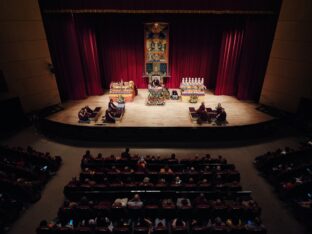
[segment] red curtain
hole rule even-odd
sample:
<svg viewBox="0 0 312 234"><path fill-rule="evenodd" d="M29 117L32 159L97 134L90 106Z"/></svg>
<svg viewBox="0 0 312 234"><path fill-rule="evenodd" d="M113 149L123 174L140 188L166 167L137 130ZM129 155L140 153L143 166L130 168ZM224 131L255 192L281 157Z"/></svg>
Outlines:
<svg viewBox="0 0 312 234"><path fill-rule="evenodd" d="M102 23L98 23L98 30L99 52L102 67L102 71L104 79L105 87L108 88L111 81L121 81L119 80L128 81L133 80L138 88L147 88L147 80L143 80L144 52L144 31L143 23L119 16L118 18L105 18L107 17L100 18Z"/></svg>
<svg viewBox="0 0 312 234"><path fill-rule="evenodd" d="M240 59L241 55L242 45L244 33L242 27L227 29L223 32L221 49L220 52L219 67L217 77L215 92L216 95L236 95L237 87L237 78Z"/></svg>
<svg viewBox="0 0 312 234"><path fill-rule="evenodd" d="M169 67L171 76L166 84L167 87L171 88L175 88L179 87L182 77L201 77L205 78L205 84L209 87L213 87L214 85L218 61L220 43L219 34L219 25L212 23L205 23L199 22L195 24L190 24L185 21L170 24L170 62Z"/></svg>
<svg viewBox="0 0 312 234"><path fill-rule="evenodd" d="M75 26L74 21L72 15L60 15L56 17L45 18L47 36L49 43L51 54L52 59L55 69L57 80L58 85L62 100L75 99L84 99L87 95L85 83L83 67L81 63L81 59L78 41L77 40Z"/></svg>
<svg viewBox="0 0 312 234"><path fill-rule="evenodd" d="M77 36L79 43L79 48L81 55L82 63L82 67L84 71L84 78L86 89L87 95L99 95L103 94L102 84L101 77L99 62L98 49L97 45L95 29L92 20L86 20L86 16L82 15L75 15L75 25Z"/></svg>

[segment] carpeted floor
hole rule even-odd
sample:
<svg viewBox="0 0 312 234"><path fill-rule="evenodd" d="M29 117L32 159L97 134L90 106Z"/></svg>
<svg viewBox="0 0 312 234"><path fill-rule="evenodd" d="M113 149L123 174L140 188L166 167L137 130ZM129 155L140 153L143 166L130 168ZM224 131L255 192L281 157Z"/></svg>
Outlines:
<svg viewBox="0 0 312 234"><path fill-rule="evenodd" d="M262 208L262 219L270 234L302 234L307 233L302 226L292 215L285 204L278 199L273 189L263 178L258 175L257 170L253 167L252 162L255 157L268 151L287 146L294 147L298 145L298 139L293 137L288 137L275 140L258 142L216 143L207 144L206 148L192 148L185 145L178 148L161 148L154 142L153 147L131 148L131 153L158 155L163 157L168 156L174 152L178 158L186 158L204 154L209 152L212 156L223 155L230 163L234 163L241 174L241 181L244 190L252 190L254 198ZM44 152L48 150L51 154L63 156L63 164L56 176L48 183L43 191L41 200L28 208L15 223L10 230L9 234L20 234L22 233L33 234L41 219L51 220L56 217L57 212L64 199L63 192L63 187L73 176L77 176L80 171L80 161L82 156L86 149L90 149L94 155L101 151L105 157L113 153L117 155L125 149L123 148L110 146L104 143L94 143L80 142L64 141L66 144L50 140L37 133L33 128L29 128L12 137L0 143L25 147L30 144L34 149Z"/></svg>

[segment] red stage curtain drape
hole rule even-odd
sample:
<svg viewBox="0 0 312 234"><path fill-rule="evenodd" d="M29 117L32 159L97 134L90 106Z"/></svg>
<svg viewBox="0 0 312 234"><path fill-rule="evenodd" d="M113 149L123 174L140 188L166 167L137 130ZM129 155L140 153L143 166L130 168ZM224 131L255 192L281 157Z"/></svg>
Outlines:
<svg viewBox="0 0 312 234"><path fill-rule="evenodd" d="M81 63L81 59L78 41L77 40L77 36L75 28L75 24L72 15L60 15L57 17L51 17L46 20L46 30L50 48L52 60L54 65L59 89L61 96L62 100L74 99L81 99L87 96L83 69Z"/></svg>
<svg viewBox="0 0 312 234"><path fill-rule="evenodd" d="M61 95L62 100L66 100L70 99L74 100L78 99L82 99L90 95L100 95L103 93L101 81L101 76L99 66L99 62L95 31L89 21L84 16L70 15L61 15L57 18L53 17L46 19L46 24L48 39L51 50L51 54L57 77L61 77L61 79L57 79Z"/></svg>
<svg viewBox="0 0 312 234"><path fill-rule="evenodd" d="M215 94L218 95L236 95L237 87L237 77L241 54L242 45L244 33L242 27L226 29L223 33L222 39L222 43L220 53L219 66L216 83Z"/></svg>
<svg viewBox="0 0 312 234"><path fill-rule="evenodd" d="M219 25L214 23L204 23L199 21L195 24L190 24L186 21L183 21L170 24L170 49L169 72L171 76L166 84L167 87L172 88L176 88L180 86L181 79L184 77L201 77L205 78L205 84L209 87L214 87L215 77L218 61L220 43L219 32Z"/></svg>
<svg viewBox="0 0 312 234"><path fill-rule="evenodd" d="M94 25L92 21L86 20L86 16L82 15L75 15L75 25L76 33L79 43L79 49L81 54L81 58L82 66L84 73L84 78L86 89L87 95L99 95L103 94L102 84L101 77L99 61L98 50Z"/></svg>
<svg viewBox="0 0 312 234"><path fill-rule="evenodd" d="M104 78L105 87L108 88L111 81L128 81L132 80L138 88L147 88L146 80L143 79L144 53L144 31L143 23L119 16L115 18L99 18L102 23L98 23L98 38L99 54L101 62L103 76Z"/></svg>

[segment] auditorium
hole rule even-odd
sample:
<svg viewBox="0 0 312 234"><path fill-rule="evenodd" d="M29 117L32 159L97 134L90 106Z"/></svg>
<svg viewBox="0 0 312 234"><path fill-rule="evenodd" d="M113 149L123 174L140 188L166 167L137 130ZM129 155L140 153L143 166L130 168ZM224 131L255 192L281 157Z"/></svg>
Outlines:
<svg viewBox="0 0 312 234"><path fill-rule="evenodd" d="M0 0L0 234L227 234L307 234L312 232L312 3L308 0L51 0Z"/></svg>

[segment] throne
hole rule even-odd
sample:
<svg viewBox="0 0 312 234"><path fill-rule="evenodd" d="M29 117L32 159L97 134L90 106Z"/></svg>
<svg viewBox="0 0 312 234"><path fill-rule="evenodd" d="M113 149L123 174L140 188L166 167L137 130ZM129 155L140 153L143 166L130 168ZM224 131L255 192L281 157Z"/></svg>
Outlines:
<svg viewBox="0 0 312 234"><path fill-rule="evenodd" d="M163 84L163 79L158 73L157 75L153 75L150 77L151 81L151 84L153 81L157 81L160 83L158 84Z"/></svg>

